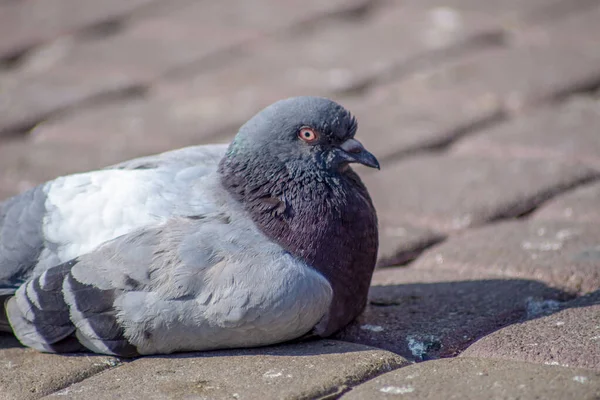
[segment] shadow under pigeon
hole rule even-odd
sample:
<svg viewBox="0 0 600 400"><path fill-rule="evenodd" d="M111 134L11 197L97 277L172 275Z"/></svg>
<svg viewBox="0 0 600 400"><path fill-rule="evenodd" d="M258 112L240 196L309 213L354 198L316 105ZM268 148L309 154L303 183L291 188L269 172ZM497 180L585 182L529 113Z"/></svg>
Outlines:
<svg viewBox="0 0 600 400"><path fill-rule="evenodd" d="M407 284L406 285L372 286L370 293L370 300L366 310L357 320L336 335L336 339L369 345L392 351L410 360L421 361L437 358L455 356L476 340L492 332L510 324L547 315L560 310L564 301L570 300L573 296L561 290L549 287L543 283L537 281L516 279L491 279L481 280Z"/></svg>
<svg viewBox="0 0 600 400"><path fill-rule="evenodd" d="M564 309L579 306L579 300L584 298L580 306L588 306L591 301L600 304L600 290L568 302L573 296L563 291L548 286L538 281L510 279L481 280L373 286L370 293L370 302L366 310L356 321L329 340L311 339L270 346L242 349L234 349L200 352L187 352L150 356L156 358L190 358L259 355L282 356L309 356L357 352L366 350L360 344L381 348L394 352L410 360L419 361L443 357L455 356L476 340L509 324L546 316ZM0 333L0 349L23 347L10 333ZM63 355L71 357L88 356L90 353L71 353Z"/></svg>
<svg viewBox="0 0 600 400"><path fill-rule="evenodd" d="M16 338L15 336L10 333L2 332L0 332L0 350L2 349L6 349L24 347Z"/></svg>
<svg viewBox="0 0 600 400"><path fill-rule="evenodd" d="M600 289L595 291L587 294L577 298L565 304L561 310L565 309L583 307L587 307L595 305L600 305Z"/></svg>

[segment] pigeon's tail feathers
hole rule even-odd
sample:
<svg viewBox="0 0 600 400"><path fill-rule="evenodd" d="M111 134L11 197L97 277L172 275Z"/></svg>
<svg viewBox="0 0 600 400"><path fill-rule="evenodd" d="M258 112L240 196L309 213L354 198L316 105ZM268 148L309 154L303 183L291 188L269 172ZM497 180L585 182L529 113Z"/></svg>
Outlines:
<svg viewBox="0 0 600 400"><path fill-rule="evenodd" d="M22 344L45 352L68 351L82 350L82 346L75 343L68 338L74 333L75 329L70 320L69 311L62 294L62 283L72 265L72 261L50 269L39 276L28 281L17 290L14 295L7 300L5 306L5 311L12 330ZM65 350L65 343L70 343L68 350Z"/></svg>
<svg viewBox="0 0 600 400"><path fill-rule="evenodd" d="M92 284L82 283L73 276L72 268L80 262L77 258L66 263L50 268L38 276L29 280L16 291L14 295L7 300L4 319L9 323L12 331L22 344L44 352L73 352L89 350L99 353L129 357L138 355L135 347L131 345L123 335L123 330L117 320L113 303L115 294L113 290L103 290Z"/></svg>

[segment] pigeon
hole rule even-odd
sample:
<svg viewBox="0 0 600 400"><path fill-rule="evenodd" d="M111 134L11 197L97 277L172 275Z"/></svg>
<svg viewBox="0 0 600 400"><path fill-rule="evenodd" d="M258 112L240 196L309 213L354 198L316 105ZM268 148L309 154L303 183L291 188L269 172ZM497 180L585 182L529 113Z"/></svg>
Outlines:
<svg viewBox="0 0 600 400"><path fill-rule="evenodd" d="M308 337L328 337L345 327L363 311L377 255L378 245L377 215L368 191L349 164L356 163L379 169L379 161L356 140L357 122L350 112L332 100L318 97L298 97L281 100L268 106L244 124L229 145L194 146L124 162L101 170L60 177L0 203L0 331L12 332L22 344L43 352L91 352L125 357L178 352L264 346Z"/></svg>

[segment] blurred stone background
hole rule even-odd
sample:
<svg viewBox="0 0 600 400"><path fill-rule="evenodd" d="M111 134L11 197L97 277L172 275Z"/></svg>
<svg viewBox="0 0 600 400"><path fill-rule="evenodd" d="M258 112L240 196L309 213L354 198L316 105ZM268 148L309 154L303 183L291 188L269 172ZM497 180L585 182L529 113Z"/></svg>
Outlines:
<svg viewBox="0 0 600 400"><path fill-rule="evenodd" d="M0 201L59 175L95 169L131 158L189 145L229 141L242 122L273 101L293 95L323 95L337 100L359 117L359 138L382 162L381 172L359 169L375 200L381 223L380 269L375 273L369 307L361 318L331 340L261 349L145 358L131 361L99 356L54 356L23 349L10 335L0 336L0 399L33 399L49 395L70 398L357 398L448 398L600 399L600 11L599 0L285 0L0 0Z"/></svg>

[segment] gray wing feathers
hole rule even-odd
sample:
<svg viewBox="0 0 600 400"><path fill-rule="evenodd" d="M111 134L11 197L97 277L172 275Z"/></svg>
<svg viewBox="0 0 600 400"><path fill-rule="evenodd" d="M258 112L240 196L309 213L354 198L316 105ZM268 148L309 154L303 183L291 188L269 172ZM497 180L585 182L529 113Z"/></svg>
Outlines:
<svg viewBox="0 0 600 400"><path fill-rule="evenodd" d="M22 343L42 351L73 351L87 348L95 352L128 357L138 355L137 351L124 336L124 331L117 317L117 311L114 306L115 299L125 291L141 290L149 281L147 277L148 266L152 263L154 246L158 243L156 232L149 230L120 237L102 246L98 250L58 266L53 267L22 285L7 303L6 310L14 332ZM65 348L65 339L71 346Z"/></svg>
<svg viewBox="0 0 600 400"><path fill-rule="evenodd" d="M222 255L232 239L226 226L227 221L215 216L207 216L199 220L180 218L170 220L166 225L139 231L114 239L95 250L61 266L54 267L23 285L8 303L7 312L16 336L26 345L45 351L55 351L54 345L74 336L82 345L94 352L124 356L152 353L164 353L196 347L215 347L224 338L210 334L218 327L234 327L260 317L260 312L248 315L240 314L240 310L256 308L259 304L249 303L248 289L239 285L253 285L252 280L240 278L236 283L234 271L224 272L222 268L231 260L225 260Z"/></svg>
<svg viewBox="0 0 600 400"><path fill-rule="evenodd" d="M159 243L160 229L138 231L118 238L105 244L93 252L48 270L24 284L7 303L7 313L15 334L23 344L44 351L65 351L63 344L65 339L71 339L70 343L78 345L66 351L72 351L87 348L95 352L128 357L138 355L137 351L124 336L124 331L117 317L118 310L114 307L115 300L122 292L141 290L149 283L148 268L152 263Z"/></svg>
<svg viewBox="0 0 600 400"><path fill-rule="evenodd" d="M44 246L44 242L42 228L43 220L46 210L45 205L46 199L45 186L41 185L22 194L9 199L0 205L0 294L4 291L12 289L13 291L29 277Z"/></svg>
<svg viewBox="0 0 600 400"><path fill-rule="evenodd" d="M22 285L7 303L6 310L15 335L24 344L42 351L73 351L85 348L98 353L111 354L127 357L139 355L137 350L125 336L124 326L118 315L117 300L126 293L142 295L142 299L151 294L146 292L152 290L151 272L161 273L160 269L172 267L179 262L174 254L177 250L171 247L173 241L179 241L179 234L172 235L171 239L164 236L163 228L140 230L108 242L92 252L64 264L51 268ZM144 313L140 319L142 328L146 321L141 321L149 315ZM139 311L148 305L138 304ZM136 330L144 335L144 328ZM66 340L72 347L65 347Z"/></svg>
<svg viewBox="0 0 600 400"><path fill-rule="evenodd" d="M19 288L13 297L6 302L6 314L14 332L23 344L45 352L60 351L74 351L81 350L82 346L71 338L75 330L71 322L68 308L62 295L62 286L65 278L74 262L70 262L53 268L45 272L40 276L30 280Z"/></svg>

